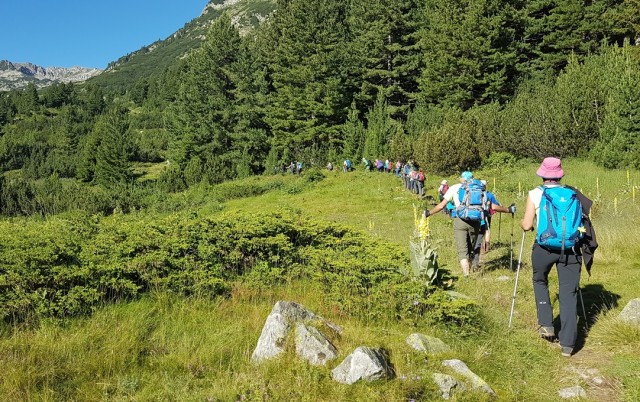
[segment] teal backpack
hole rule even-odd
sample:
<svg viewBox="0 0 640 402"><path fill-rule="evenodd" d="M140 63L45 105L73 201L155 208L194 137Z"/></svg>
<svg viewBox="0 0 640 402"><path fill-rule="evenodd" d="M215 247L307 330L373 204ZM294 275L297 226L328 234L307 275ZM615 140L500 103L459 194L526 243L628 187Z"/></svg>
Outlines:
<svg viewBox="0 0 640 402"><path fill-rule="evenodd" d="M480 221L484 220L486 212L489 210L490 204L489 200L488 200L485 187L480 180L471 180L462 184L458 192L458 195L460 203L455 210L455 216L465 220L476 221Z"/></svg>
<svg viewBox="0 0 640 402"><path fill-rule="evenodd" d="M579 229L582 224L582 207L575 191L568 187L563 186L551 187L541 186L542 191L542 196L540 204L536 239L537 243L547 248L555 250L560 250L563 255L565 250L573 248L581 237L581 233Z"/></svg>

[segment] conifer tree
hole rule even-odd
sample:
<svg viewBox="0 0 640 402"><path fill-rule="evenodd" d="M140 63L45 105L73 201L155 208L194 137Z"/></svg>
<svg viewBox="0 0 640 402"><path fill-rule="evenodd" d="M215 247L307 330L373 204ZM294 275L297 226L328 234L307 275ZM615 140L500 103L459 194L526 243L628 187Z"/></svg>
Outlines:
<svg viewBox="0 0 640 402"><path fill-rule="evenodd" d="M345 119L349 102L341 66L345 49L346 29L344 19L346 4L329 0L284 0L278 2L278 8L269 26L271 39L273 44L269 52L268 66L270 74L270 81L273 91L270 97L265 120L269 125L274 138L274 145L281 151L287 149L299 156L305 148L327 148L340 134L338 127Z"/></svg>
<svg viewBox="0 0 640 402"><path fill-rule="evenodd" d="M132 176L129 167L129 157L131 150L131 145L127 133L128 129L127 110L121 107L114 107L98 120L94 129L94 134L99 140L99 145L97 146L95 158L95 172L94 181L98 184L108 187L129 182Z"/></svg>
<svg viewBox="0 0 640 402"><path fill-rule="evenodd" d="M383 93L392 116L403 121L414 102L418 91L417 79L421 68L422 52L418 45L420 26L420 16L423 8L420 2L413 0L352 0L349 9L349 27L352 39L349 45L352 68L351 74L357 75L351 79L357 86L355 95L361 111L365 111L373 107L378 93Z"/></svg>
<svg viewBox="0 0 640 402"><path fill-rule="evenodd" d="M640 167L640 142L637 137L640 130L640 62L632 47L628 45L620 49L615 49L614 57L610 58L611 67L609 71L615 72L611 78L611 86L606 107L606 114L603 125L600 131L600 140L593 150L594 160L606 168Z"/></svg>
<svg viewBox="0 0 640 402"><path fill-rule="evenodd" d="M235 85L231 78L230 70L236 62L240 46L240 37L236 28L232 25L229 17L225 14L216 20L212 26L207 37L201 48L190 56L185 64L185 71L182 76L182 82L176 102L176 134L181 138L179 162L183 165L194 156L199 156L205 163L205 169L222 169L218 171L209 171L205 174L210 180L217 182L229 177L228 161L225 161L225 155L231 147L231 133L235 125L233 109L233 92Z"/></svg>
<svg viewBox="0 0 640 402"><path fill-rule="evenodd" d="M514 90L516 57L515 40L515 31L509 23L513 18L514 12L510 2L502 0L432 0L427 3L425 29L420 42L424 52L424 68L419 81L423 100L432 104L444 104L467 109L474 105L506 100Z"/></svg>

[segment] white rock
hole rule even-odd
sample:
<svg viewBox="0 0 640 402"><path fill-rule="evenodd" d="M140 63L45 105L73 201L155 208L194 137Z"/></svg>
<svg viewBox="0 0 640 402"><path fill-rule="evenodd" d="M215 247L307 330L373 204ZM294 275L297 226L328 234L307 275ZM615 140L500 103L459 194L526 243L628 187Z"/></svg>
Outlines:
<svg viewBox="0 0 640 402"><path fill-rule="evenodd" d="M346 384L352 384L360 380L371 381L387 378L393 378L395 374L389 363L384 355L381 351L367 347L360 346L351 354L338 366L332 370L332 376L335 381Z"/></svg>
<svg viewBox="0 0 640 402"><path fill-rule="evenodd" d="M480 377L471 371L466 364L462 361L458 359L453 359L449 360L442 361L442 365L452 368L454 371L470 380L472 389L479 389L484 391L492 395L496 395L492 388Z"/></svg>
<svg viewBox="0 0 640 402"><path fill-rule="evenodd" d="M296 353L314 365L324 365L328 361L337 357L337 351L335 347L320 331L313 327L308 326L302 323L298 323L296 327L296 336L295 341Z"/></svg>

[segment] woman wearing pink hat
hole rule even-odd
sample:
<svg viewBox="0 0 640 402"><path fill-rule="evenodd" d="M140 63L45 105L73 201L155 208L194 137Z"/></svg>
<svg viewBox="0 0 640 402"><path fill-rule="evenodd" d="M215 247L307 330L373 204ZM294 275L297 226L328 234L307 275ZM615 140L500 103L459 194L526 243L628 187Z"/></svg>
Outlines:
<svg viewBox="0 0 640 402"><path fill-rule="evenodd" d="M582 258L578 251L573 248L558 250L540 245L536 239L532 251L533 285L537 309L537 318L540 326L539 334L543 337L551 340L555 338L555 331L553 323L553 314L548 285L548 276L552 267L556 265L558 273L559 286L560 330L558 334L562 355L568 357L573 353L577 337L577 294L579 287ZM527 231L540 228L538 220L543 191L563 186L559 183L565 174L560 159L552 157L546 157L536 173L543 181L542 186L537 187L529 192L523 219L521 223L522 230Z"/></svg>

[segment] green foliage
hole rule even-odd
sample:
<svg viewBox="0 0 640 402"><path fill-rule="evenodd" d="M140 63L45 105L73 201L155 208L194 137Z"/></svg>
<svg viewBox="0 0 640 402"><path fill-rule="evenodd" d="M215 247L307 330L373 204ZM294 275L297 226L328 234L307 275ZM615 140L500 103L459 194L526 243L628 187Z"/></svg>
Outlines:
<svg viewBox="0 0 640 402"><path fill-rule="evenodd" d="M2 318L21 321L33 314L37 317L63 317L89 313L103 301L133 298L146 291L158 289L185 295L215 296L228 294L231 281L241 278L259 288L302 278L317 280L326 293L326 302L335 305L346 313L368 319L391 318L408 302L403 291L389 297L387 289L401 286L408 280L405 273L408 262L403 249L373 240L363 233L288 212L270 214L224 214L215 218L198 218L175 215L150 221L118 215L104 221L82 215L31 223L12 230L3 230L2 248L3 269ZM424 297L429 297L425 290L434 285L422 283ZM5 229L12 223L4 223Z"/></svg>
<svg viewBox="0 0 640 402"><path fill-rule="evenodd" d="M639 111L640 103L640 81L637 76L640 69L640 56L628 46L621 49L611 49L608 60L610 66L609 70L618 72L609 79L609 95L605 108L606 114L600 130L600 138L592 153L594 160L607 168L636 167L640 166L640 147L636 142L637 134L640 129Z"/></svg>

